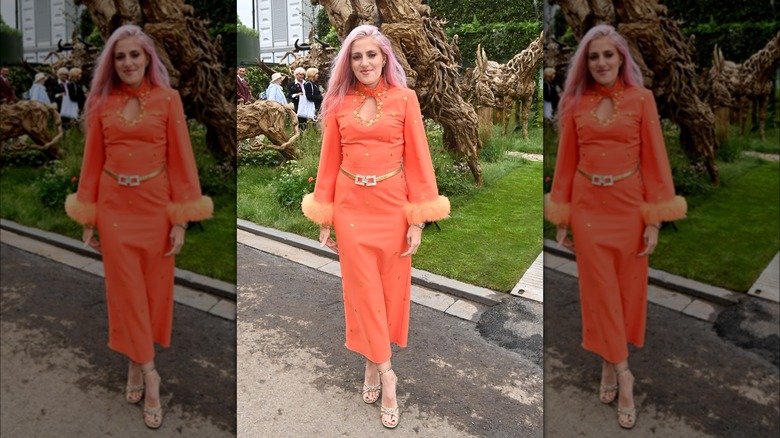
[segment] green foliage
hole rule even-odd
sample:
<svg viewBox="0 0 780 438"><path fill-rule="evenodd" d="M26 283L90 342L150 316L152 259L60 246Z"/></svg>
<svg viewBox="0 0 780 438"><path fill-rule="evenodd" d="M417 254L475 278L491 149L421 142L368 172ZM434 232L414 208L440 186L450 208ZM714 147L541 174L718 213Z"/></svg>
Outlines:
<svg viewBox="0 0 780 438"><path fill-rule="evenodd" d="M61 209L67 195L76 191L78 186L78 173L76 170L67 168L60 160L53 160L46 165L43 173L38 183L38 191L40 199L43 205L51 209Z"/></svg>
<svg viewBox="0 0 780 438"><path fill-rule="evenodd" d="M0 17L0 34L9 35L18 37L22 38L22 32L10 26L3 20L1 16Z"/></svg>
<svg viewBox="0 0 780 438"><path fill-rule="evenodd" d="M260 37L259 31L250 28L243 24L240 19L238 19L237 24L237 33L243 35L258 38Z"/></svg>
<svg viewBox="0 0 780 438"><path fill-rule="evenodd" d="M505 63L515 55L524 49L534 40L539 37L543 24L539 21L520 22L516 21L488 23L482 23L475 19L473 21L456 26L447 27L446 32L450 39L457 34L459 38L459 49L461 53L463 67L470 67L475 65L477 45L481 44L489 59L501 63Z"/></svg>
<svg viewBox="0 0 780 438"><path fill-rule="evenodd" d="M204 20L207 27L210 38L215 43L218 36L221 36L220 44L224 56L223 63L223 71L227 71L228 66L234 65L237 53L236 44L236 23L238 22L237 13L235 2L224 1L218 2L207 0L187 0L187 3L193 6L196 16Z"/></svg>
<svg viewBox="0 0 780 438"><path fill-rule="evenodd" d="M283 162L281 155L273 149L268 148L257 151L250 150L243 142L239 147L238 152L238 166L263 166L274 167L279 165Z"/></svg>
<svg viewBox="0 0 780 438"><path fill-rule="evenodd" d="M534 21L541 23L544 14L542 1L530 0L516 0L497 3L484 1L442 0L428 0L422 2L429 4L432 11L432 15L440 17L446 20L449 26L455 27L476 20L487 23L528 22Z"/></svg>
<svg viewBox="0 0 780 438"><path fill-rule="evenodd" d="M270 82L270 75L268 75L258 67L254 66L247 66L245 78L246 79L252 93L252 95L256 100L260 95L260 94L266 90ZM289 73L283 65L278 64L271 67L274 71L277 71L289 77ZM286 83L283 81L282 86L286 95Z"/></svg>
<svg viewBox="0 0 780 438"><path fill-rule="evenodd" d="M778 30L778 22L762 21L719 23L712 21L687 26L682 30L686 37L695 36L694 41L698 56L700 65L704 67L710 67L712 63L712 51L715 44L722 50L725 59L739 63L743 62L766 45L766 43L774 37Z"/></svg>
<svg viewBox="0 0 780 438"><path fill-rule="evenodd" d="M305 194L313 191L316 169L313 172L304 168L295 160L290 160L282 165L278 174L274 179L272 183L273 187L273 192L279 204L288 209L299 209L302 200Z"/></svg>

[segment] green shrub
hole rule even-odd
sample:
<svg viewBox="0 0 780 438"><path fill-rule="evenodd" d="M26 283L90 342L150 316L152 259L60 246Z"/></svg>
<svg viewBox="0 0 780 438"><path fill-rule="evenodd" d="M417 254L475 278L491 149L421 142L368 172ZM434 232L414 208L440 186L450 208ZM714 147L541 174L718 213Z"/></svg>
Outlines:
<svg viewBox="0 0 780 438"><path fill-rule="evenodd" d="M279 204L286 208L295 209L299 208L304 195L313 191L316 172L309 172L295 160L289 160L281 166L278 174L272 181L273 192Z"/></svg>
<svg viewBox="0 0 780 438"><path fill-rule="evenodd" d="M238 166L262 166L275 167L281 164L283 160L281 155L276 150L269 148L259 150L251 150L242 144L238 150Z"/></svg>
<svg viewBox="0 0 780 438"><path fill-rule="evenodd" d="M76 191L78 186L78 173L65 167L61 161L57 160L53 160L45 167L44 172L38 183L38 190L39 196L43 205L49 208L59 210L63 208L64 202L67 195Z"/></svg>

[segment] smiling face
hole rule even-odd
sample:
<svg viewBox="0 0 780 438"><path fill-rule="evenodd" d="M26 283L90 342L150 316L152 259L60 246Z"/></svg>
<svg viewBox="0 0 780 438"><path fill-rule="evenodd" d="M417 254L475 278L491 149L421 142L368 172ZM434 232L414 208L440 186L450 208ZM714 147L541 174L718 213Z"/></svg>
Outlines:
<svg viewBox="0 0 780 438"><path fill-rule="evenodd" d="M351 69L356 78L363 84L369 88L375 88L379 83L382 73L382 69L385 63L385 56L378 45L373 38L365 37L354 41L351 47L350 56Z"/></svg>
<svg viewBox="0 0 780 438"><path fill-rule="evenodd" d="M611 87L615 84L621 65L622 67L623 60L614 42L608 37L601 37L591 41L588 48L588 68L592 78L598 83L607 87Z"/></svg>
<svg viewBox="0 0 780 438"><path fill-rule="evenodd" d="M305 74L304 72L297 72L299 73L295 73L295 77L297 82L301 82L304 80Z"/></svg>
<svg viewBox="0 0 780 438"><path fill-rule="evenodd" d="M115 45L113 57L114 63L114 68L121 81L134 88L138 87L144 79L146 70L149 64L149 58L141 45L135 37L129 37L118 41Z"/></svg>
<svg viewBox="0 0 780 438"><path fill-rule="evenodd" d="M245 67L244 69L243 67L238 69L238 77L239 75L242 79L245 76L246 72Z"/></svg>

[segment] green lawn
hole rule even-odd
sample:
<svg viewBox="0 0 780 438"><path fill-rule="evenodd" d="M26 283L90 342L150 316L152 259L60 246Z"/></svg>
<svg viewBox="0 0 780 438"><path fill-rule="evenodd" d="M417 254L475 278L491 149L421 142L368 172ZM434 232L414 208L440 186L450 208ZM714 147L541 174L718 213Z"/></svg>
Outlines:
<svg viewBox="0 0 780 438"><path fill-rule="evenodd" d="M542 250L542 205L540 197L541 190L542 166L540 162L526 162L469 199L459 208L452 211L450 219L441 222L442 232L433 227L426 228L423 245L413 261L415 267L473 284L500 291L510 291Z"/></svg>
<svg viewBox="0 0 780 438"><path fill-rule="evenodd" d="M756 160L755 166L739 177L732 180L724 180L722 187L714 192L707 201L689 212L687 218L676 222L679 231L665 229L661 234L658 250L650 259L651 267L736 291L746 292L780 248L780 164Z"/></svg>

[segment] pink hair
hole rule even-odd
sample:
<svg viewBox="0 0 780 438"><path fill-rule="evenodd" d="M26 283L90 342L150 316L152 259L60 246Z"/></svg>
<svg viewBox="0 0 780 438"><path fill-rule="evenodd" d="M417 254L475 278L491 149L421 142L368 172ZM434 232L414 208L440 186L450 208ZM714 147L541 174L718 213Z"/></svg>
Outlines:
<svg viewBox="0 0 780 438"><path fill-rule="evenodd" d="M582 97L586 89L592 86L595 82L591 76L588 67L588 51L590 42L598 38L607 37L613 41L623 60L623 65L620 69L618 75L627 87L644 88L642 72L630 52L627 41L610 25L603 24L595 26L588 31L579 42L579 46L570 63L564 89L561 98L561 105L559 113L563 115L577 104Z"/></svg>
<svg viewBox="0 0 780 438"><path fill-rule="evenodd" d="M98 60L91 85L91 89L86 106L86 114L90 113L101 106L106 100L112 90L121 84L121 80L115 70L113 57L116 43L121 40L132 37L136 39L142 47L150 61L146 71L146 77L153 86L170 88L170 82L167 70L157 54L153 40L143 32L140 27L132 24L127 24L116 29L107 41L105 47Z"/></svg>
<svg viewBox="0 0 780 438"><path fill-rule="evenodd" d="M357 83L357 79L352 71L350 55L352 45L356 40L367 37L373 38L385 56L386 64L381 74L387 85L402 88L408 88L405 72L394 52L390 40L380 32L376 26L370 25L361 25L352 30L344 41L341 49L333 62L328 83L328 91L323 103L321 112L323 121L333 111L340 106L349 90Z"/></svg>

